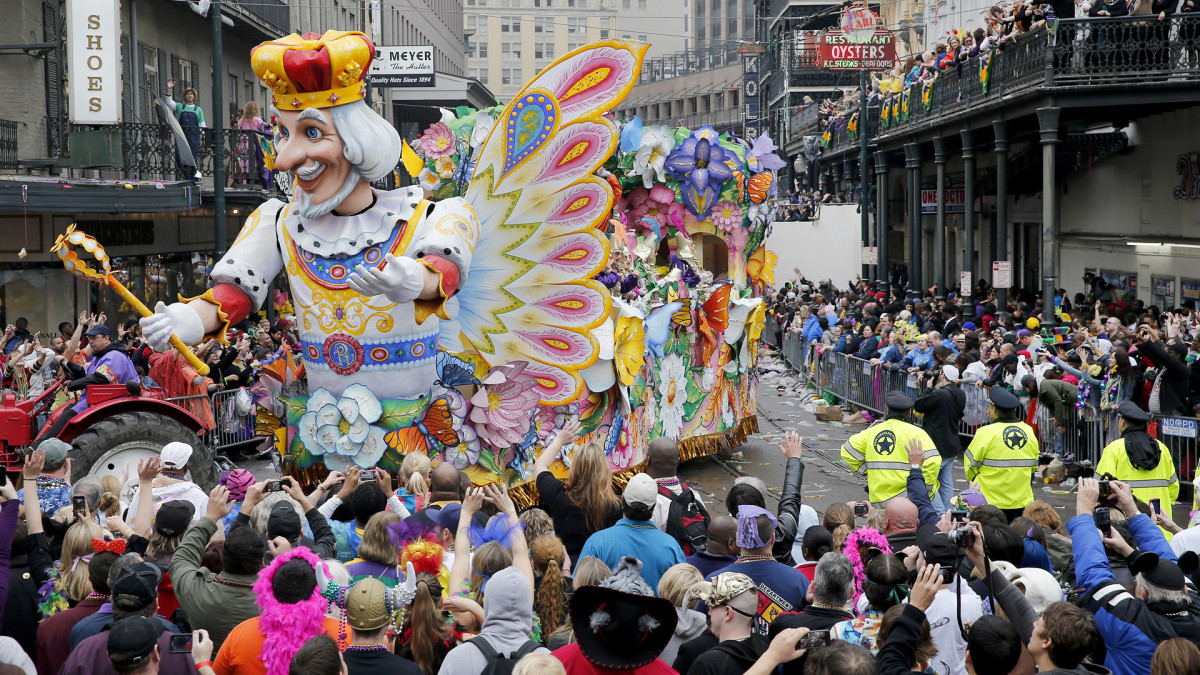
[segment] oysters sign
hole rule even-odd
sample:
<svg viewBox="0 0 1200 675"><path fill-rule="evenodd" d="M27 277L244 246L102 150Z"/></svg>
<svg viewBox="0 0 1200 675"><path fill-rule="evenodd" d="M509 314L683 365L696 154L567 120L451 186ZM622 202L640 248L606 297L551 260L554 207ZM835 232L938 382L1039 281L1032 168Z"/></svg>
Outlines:
<svg viewBox="0 0 1200 675"><path fill-rule="evenodd" d="M434 52L433 46L378 46L366 79L372 86L385 87L435 87Z"/></svg>

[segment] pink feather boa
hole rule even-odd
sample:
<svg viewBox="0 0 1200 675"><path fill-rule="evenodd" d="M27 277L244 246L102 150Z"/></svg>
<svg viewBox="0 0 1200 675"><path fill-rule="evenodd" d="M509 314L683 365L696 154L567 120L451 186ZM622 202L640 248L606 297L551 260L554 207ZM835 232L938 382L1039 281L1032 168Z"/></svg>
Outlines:
<svg viewBox="0 0 1200 675"><path fill-rule="evenodd" d="M324 622L327 600L321 595L319 587L315 588L310 598L295 604L280 603L273 595L272 580L279 567L293 559L300 558L311 564L315 568L323 562L306 547L297 547L275 558L269 566L260 571L257 581L253 585L260 611L258 630L265 638L260 654L268 675L287 675L294 655L307 640L324 632Z"/></svg>
<svg viewBox="0 0 1200 675"><path fill-rule="evenodd" d="M866 543L872 547L879 548L883 553L888 554L893 553L885 536L879 531L873 528L861 528L850 533L844 543L843 551L854 567L855 588L852 604L856 605L862 594L862 587L866 579L865 564L860 554L860 545Z"/></svg>

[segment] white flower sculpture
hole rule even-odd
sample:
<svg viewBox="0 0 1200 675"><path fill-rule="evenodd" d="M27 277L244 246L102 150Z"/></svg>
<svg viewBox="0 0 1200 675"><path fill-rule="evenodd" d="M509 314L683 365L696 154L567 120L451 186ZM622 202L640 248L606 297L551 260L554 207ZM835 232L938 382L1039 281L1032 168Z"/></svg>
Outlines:
<svg viewBox="0 0 1200 675"><path fill-rule="evenodd" d="M659 381L660 413L663 425L663 435L676 441L680 437L684 423L684 404L687 398L687 374L682 358L677 354L671 354L660 361Z"/></svg>
<svg viewBox="0 0 1200 675"><path fill-rule="evenodd" d="M386 430L373 424L382 417L382 406L371 390L363 384L354 384L347 388L339 399L322 387L311 395L306 404L306 412L298 422L298 432L305 447L314 456L335 455L334 462L339 464L348 459L363 468L373 467L382 457L387 448L384 438Z"/></svg>
<svg viewBox="0 0 1200 675"><path fill-rule="evenodd" d="M648 189L654 185L655 176L660 184L667 182L664 168L667 157L675 146L675 138L670 128L664 125L645 127L642 134L641 147L637 152L634 159L633 173L642 177L644 185Z"/></svg>

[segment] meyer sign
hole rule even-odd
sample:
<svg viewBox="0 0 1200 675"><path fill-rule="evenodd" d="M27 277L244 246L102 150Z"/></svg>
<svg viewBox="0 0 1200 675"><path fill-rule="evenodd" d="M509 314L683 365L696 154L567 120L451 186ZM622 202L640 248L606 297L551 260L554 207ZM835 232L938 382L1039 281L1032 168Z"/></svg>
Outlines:
<svg viewBox="0 0 1200 675"><path fill-rule="evenodd" d="M946 189L944 199L945 209L946 213L965 213L965 189ZM936 190L921 190L921 213L937 213L937 205Z"/></svg>
<svg viewBox="0 0 1200 675"><path fill-rule="evenodd" d="M819 45L819 64L822 68L834 70L883 70L890 69L895 65L896 57L895 37L887 30L876 29L874 35L862 42L854 41L839 29L830 29L821 33Z"/></svg>
<svg viewBox="0 0 1200 675"><path fill-rule="evenodd" d="M69 78L69 113L71 122L79 124L118 124L121 120L121 42L119 0L66 0L66 20Z"/></svg>
<svg viewBox="0 0 1200 675"><path fill-rule="evenodd" d="M376 55L366 78L371 85L382 87L435 87L434 52L433 46L379 46L376 51Z"/></svg>

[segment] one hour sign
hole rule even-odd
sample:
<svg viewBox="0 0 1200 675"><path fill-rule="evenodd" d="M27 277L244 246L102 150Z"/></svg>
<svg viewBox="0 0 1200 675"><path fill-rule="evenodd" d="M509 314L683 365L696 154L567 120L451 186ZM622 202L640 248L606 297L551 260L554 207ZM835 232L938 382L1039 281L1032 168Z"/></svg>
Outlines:
<svg viewBox="0 0 1200 675"><path fill-rule="evenodd" d="M819 50L820 67L833 70L884 70L892 68L895 64L896 52L894 36L886 30L878 29L872 37L861 43L852 41L844 32L838 29L830 29L823 32L820 37Z"/></svg>
<svg viewBox="0 0 1200 675"><path fill-rule="evenodd" d="M382 87L435 87L434 52L433 46L379 46L366 79L372 85Z"/></svg>

